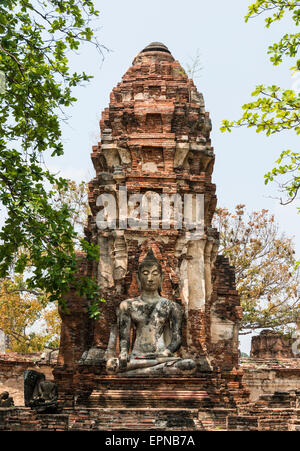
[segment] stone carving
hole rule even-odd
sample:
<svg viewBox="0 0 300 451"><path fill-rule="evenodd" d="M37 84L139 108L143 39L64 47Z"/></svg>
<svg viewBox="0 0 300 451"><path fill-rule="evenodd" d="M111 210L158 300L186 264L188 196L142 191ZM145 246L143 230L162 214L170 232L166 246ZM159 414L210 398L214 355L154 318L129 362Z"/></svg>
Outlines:
<svg viewBox="0 0 300 451"><path fill-rule="evenodd" d="M57 411L58 403L58 394L57 387L55 383L51 381L47 381L44 374L33 370L26 370L24 374L24 398L26 407L30 407L40 413L53 413Z"/></svg>
<svg viewBox="0 0 300 451"><path fill-rule="evenodd" d="M163 374L167 375L190 374L195 371L196 365L192 359L182 359L173 354L180 348L182 341L182 311L179 305L172 301L161 296L160 291L162 280L162 269L160 263L155 257L151 249L138 267L138 281L142 292L140 296L122 301L118 310L118 324L113 327L106 355L108 372L122 373L122 376L129 376ZM118 359L115 355L117 336L119 336L120 353ZM132 345L130 342L132 325L134 329L135 339ZM132 349L129 354L130 344Z"/></svg>
<svg viewBox="0 0 300 451"><path fill-rule="evenodd" d="M0 407L4 408L5 407L12 407L14 406L14 402L12 397L9 396L9 392L5 391L0 394Z"/></svg>

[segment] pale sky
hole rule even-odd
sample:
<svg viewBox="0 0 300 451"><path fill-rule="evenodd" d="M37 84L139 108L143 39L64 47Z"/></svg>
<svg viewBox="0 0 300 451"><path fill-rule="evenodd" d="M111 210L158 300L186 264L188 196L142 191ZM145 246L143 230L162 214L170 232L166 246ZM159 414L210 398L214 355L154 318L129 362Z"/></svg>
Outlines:
<svg viewBox="0 0 300 451"><path fill-rule="evenodd" d="M149 1L137 0L120 1L114 0L95 0L96 7L100 10L97 35L100 42L110 49L103 62L92 46L85 45L76 56L70 57L74 70L82 70L96 77L87 86L76 89L78 101L69 111L69 125L63 125L65 156L47 161L49 167L61 171L61 175L80 181L87 181L94 177L94 170L90 160L91 146L99 141L99 122L102 110L108 106L110 92L130 66L136 54L152 41L160 41L168 47L174 57L184 68L199 51L203 68L195 82L199 91L203 93L206 105L212 119L213 129L211 137L216 155L216 161L213 178L217 186L218 205L232 210L235 205L243 203L252 211L264 208L275 214L275 218L287 236L295 236L299 228L299 218L295 203L289 206L281 206L278 200L270 197L278 197L276 185L265 186L263 177L266 172L271 169L282 150L289 149L299 150L299 140L294 132L287 132L267 138L264 134L256 134L255 130L243 128L224 134L219 131L222 119L239 119L241 112L241 105L251 100L250 94L258 83L277 84L289 90L296 84L289 70L293 60L276 67L270 63L267 54L267 46L280 39L282 34L293 31L292 21L286 20L266 30L263 17L244 23L244 17L251 0L215 0L211 2L200 0L153 0ZM249 340L242 339L242 350L249 351ZM299 234L295 239L298 257L300 252Z"/></svg>

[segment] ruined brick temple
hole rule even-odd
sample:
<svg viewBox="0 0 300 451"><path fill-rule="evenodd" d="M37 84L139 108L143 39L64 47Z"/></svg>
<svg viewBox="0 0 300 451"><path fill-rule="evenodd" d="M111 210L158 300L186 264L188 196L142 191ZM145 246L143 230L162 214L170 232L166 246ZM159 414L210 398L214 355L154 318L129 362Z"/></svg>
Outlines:
<svg viewBox="0 0 300 451"><path fill-rule="evenodd" d="M210 138L211 122L203 98L166 46L160 43L151 43L138 54L118 85L112 91L109 105L101 115L101 141L93 147L92 158L96 173L89 185L89 201L91 212L85 237L100 246L100 258L98 263L81 260L81 273L97 279L101 295L107 301L100 304L101 315L96 321L90 317L88 301L70 289L67 301L67 312L61 311L62 323L60 352L53 374L58 388L61 413L40 419L35 413L36 428L43 428L42 424L57 424L56 429L118 430L122 429L141 430L207 430L215 427L225 429L256 429L258 420L239 366L238 333L242 312L235 284L234 270L223 256L218 255L218 232L211 225L217 199L212 177L215 157ZM175 216L175 204L186 198L202 200L202 230L198 235L190 224ZM156 217L146 217L146 227L141 227L137 213L142 198L149 200L149 205L156 205ZM101 227L101 219L105 218L106 200L114 199L115 216L107 227ZM155 302L145 303L140 293L144 286L146 296L152 289ZM162 213L162 199L170 199L167 221ZM155 291L148 280L150 271L160 287ZM285 398L285 402L296 402L296 394L292 400ZM158 328L161 336L156 342ZM140 270L148 264L147 271ZM149 347L149 354L142 355Z"/></svg>
<svg viewBox="0 0 300 451"><path fill-rule="evenodd" d="M62 399L70 405L103 406L108 408L185 409L195 409L214 405L232 407L246 395L238 368L238 329L242 312L234 281L234 271L224 257L218 256L218 234L211 224L217 201L212 176L215 157L210 138L211 121L205 109L203 97L167 48L161 43L152 43L139 53L117 87L111 93L109 107L104 110L100 123L102 140L93 148L92 159L97 176L89 183L89 203L92 211L87 232L88 239L100 245L100 260L97 266L84 269L97 276L101 294L108 302L101 304L101 316L97 322L89 318L87 301L71 294L68 300L70 315L62 314L61 348L55 375ZM112 375L107 373L105 363L112 328L116 322L116 311L121 301L138 295L137 269L150 248L160 263L163 271L162 296L180 305L184 313L182 332L182 344L176 355L193 358L197 365L196 373L185 375L126 378L121 374ZM197 239L186 226L166 228L162 219L158 217L156 228L121 227L127 212L121 217L127 203L122 197L125 187L127 196L134 195L173 195L202 194L204 201L204 233ZM97 224L97 215L103 206L98 200L100 194L111 194L115 196L117 208L116 228L100 229Z"/></svg>

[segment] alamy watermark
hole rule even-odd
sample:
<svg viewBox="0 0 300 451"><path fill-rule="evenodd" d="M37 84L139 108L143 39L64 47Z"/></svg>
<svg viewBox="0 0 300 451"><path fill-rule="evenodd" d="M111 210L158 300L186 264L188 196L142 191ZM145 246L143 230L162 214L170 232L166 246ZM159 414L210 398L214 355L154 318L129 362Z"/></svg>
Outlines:
<svg viewBox="0 0 300 451"><path fill-rule="evenodd" d="M6 88L6 80L5 75L3 71L0 71L0 94L3 94L5 92Z"/></svg>
<svg viewBox="0 0 300 451"><path fill-rule="evenodd" d="M96 204L100 209L96 216L96 223L99 229L104 230L108 229L154 230L160 229L165 230L173 229L176 230L184 229L188 234L190 239L198 239L202 237L204 233L204 194L160 194L156 192L150 191L128 195L126 187L120 186L116 195L111 193L105 193L98 196Z"/></svg>
<svg viewBox="0 0 300 451"><path fill-rule="evenodd" d="M294 80L292 84L292 90L297 94L299 94L300 92L300 72L298 71L292 75L293 80Z"/></svg>
<svg viewBox="0 0 300 451"><path fill-rule="evenodd" d="M292 337L294 340L292 346L292 351L295 357L296 357L299 355L300 351L300 330L296 329L298 330L293 331L292 336Z"/></svg>

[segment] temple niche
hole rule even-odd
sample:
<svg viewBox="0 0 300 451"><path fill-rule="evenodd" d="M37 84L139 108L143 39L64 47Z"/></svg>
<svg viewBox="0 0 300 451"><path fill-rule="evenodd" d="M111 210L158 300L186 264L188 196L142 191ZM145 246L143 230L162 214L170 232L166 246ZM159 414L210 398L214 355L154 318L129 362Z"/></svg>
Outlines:
<svg viewBox="0 0 300 451"><path fill-rule="evenodd" d="M210 138L211 122L205 107L203 97L164 44L152 42L138 54L118 85L111 92L109 105L102 114L100 123L101 138L91 154L96 174L89 184L89 201L91 214L86 232L87 239L100 245L100 260L95 264L81 260L81 272L87 275L97 277L100 297L105 298L107 303L100 304L101 314L97 322L89 317L87 301L70 290L67 303L69 313L61 312L62 320L61 346L55 376L60 398L72 405L79 403L111 407L143 404L154 407L165 406L201 406L204 391L211 403L216 402L220 405L231 405L246 396L238 366L238 332L241 313L240 301L235 288L234 270L225 258L218 255L218 233L211 224L217 201L212 176L215 157Z"/></svg>

